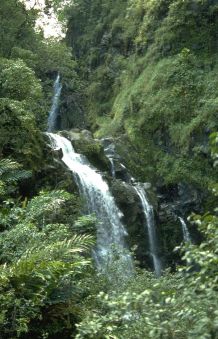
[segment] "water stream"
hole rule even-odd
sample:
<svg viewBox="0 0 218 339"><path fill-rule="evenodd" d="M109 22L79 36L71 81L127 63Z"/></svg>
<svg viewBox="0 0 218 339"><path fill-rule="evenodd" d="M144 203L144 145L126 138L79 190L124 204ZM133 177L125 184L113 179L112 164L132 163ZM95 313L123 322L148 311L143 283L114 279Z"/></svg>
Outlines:
<svg viewBox="0 0 218 339"><path fill-rule="evenodd" d="M182 217L178 217L178 218L180 221L182 228L184 242L189 242L189 243L191 242L191 238L187 225L185 221Z"/></svg>
<svg viewBox="0 0 218 339"><path fill-rule="evenodd" d="M112 157L108 157L109 161L110 161L111 169L111 175L114 179L116 175L115 172L115 168L114 161Z"/></svg>
<svg viewBox="0 0 218 339"><path fill-rule="evenodd" d="M140 199L142 205L145 218L145 222L144 224L148 232L149 245L150 249L150 253L152 257L153 264L155 273L159 277L161 274L162 268L161 261L158 254L158 248L156 231L155 227L154 218L153 208L151 204L149 203L147 198L146 193L142 185L143 184L138 183L134 187Z"/></svg>
<svg viewBox="0 0 218 339"><path fill-rule="evenodd" d="M58 113L59 103L62 87L62 85L60 79L60 75L58 74L54 83L54 92L52 100L52 104L51 109L49 113L48 122L48 126L47 131L50 132L54 131L56 129L57 125L57 119Z"/></svg>

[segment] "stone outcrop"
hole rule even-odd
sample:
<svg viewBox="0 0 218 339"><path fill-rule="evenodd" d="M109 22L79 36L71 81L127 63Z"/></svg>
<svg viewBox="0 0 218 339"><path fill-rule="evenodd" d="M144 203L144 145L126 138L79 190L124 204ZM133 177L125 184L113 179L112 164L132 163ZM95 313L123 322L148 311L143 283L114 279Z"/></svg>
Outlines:
<svg viewBox="0 0 218 339"><path fill-rule="evenodd" d="M71 141L76 152L80 153L87 157L87 158L93 166L102 171L109 171L110 165L108 158L105 156L103 147L100 141L96 139L94 139L91 132L87 130L73 129L72 130L66 131L61 131L60 134L67 138Z"/></svg>

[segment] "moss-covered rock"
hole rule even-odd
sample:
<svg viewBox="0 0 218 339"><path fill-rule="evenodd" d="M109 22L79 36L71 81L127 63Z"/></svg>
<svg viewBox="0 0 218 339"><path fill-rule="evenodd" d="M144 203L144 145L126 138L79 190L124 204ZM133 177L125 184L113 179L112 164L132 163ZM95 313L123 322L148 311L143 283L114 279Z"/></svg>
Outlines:
<svg viewBox="0 0 218 339"><path fill-rule="evenodd" d="M42 136L43 141L41 144L42 161L38 166L33 172L32 177L22 184L21 189L22 195L26 196L31 197L38 193L42 189L46 190L57 189L63 189L71 193L77 193L77 187L73 180L73 177L71 172L64 164L61 159L62 157L62 150L54 151L49 144L50 142L49 138L44 134Z"/></svg>
<svg viewBox="0 0 218 339"><path fill-rule="evenodd" d="M107 157L105 156L103 147L100 141L96 139L94 139L91 132L87 130L73 129L72 130L66 131L61 131L60 134L66 137L71 141L76 152L82 154L87 157L91 164L95 167L101 171L109 171L110 169L110 163Z"/></svg>

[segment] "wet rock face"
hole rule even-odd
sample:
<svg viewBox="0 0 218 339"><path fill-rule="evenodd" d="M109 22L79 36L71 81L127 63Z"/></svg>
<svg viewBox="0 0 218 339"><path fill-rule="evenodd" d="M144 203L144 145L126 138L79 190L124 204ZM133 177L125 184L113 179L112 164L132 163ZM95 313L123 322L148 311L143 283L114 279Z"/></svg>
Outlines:
<svg viewBox="0 0 218 339"><path fill-rule="evenodd" d="M115 160L114 161L114 169L115 177L118 179L122 180L122 181L131 183L131 177L128 172L126 168L119 162L121 161Z"/></svg>
<svg viewBox="0 0 218 339"><path fill-rule="evenodd" d="M63 84L61 103L60 109L60 113L58 117L58 129L61 130L67 130L71 128L79 128L81 129L86 128L86 119L83 106L84 99L82 95L82 93L76 92L72 92L72 89L68 89Z"/></svg>
<svg viewBox="0 0 218 339"><path fill-rule="evenodd" d="M169 186L161 186L157 187L157 195L158 207L156 212L160 243L164 255L165 265L173 267L181 263L181 259L178 253L174 251L175 247L180 245L183 241L183 236L181 224L179 217L182 217L186 222L190 232L192 240L197 243L201 240L201 236L195 225L190 224L187 219L192 212L201 213L202 203L204 197L203 193L191 186L185 183L178 183L177 185Z"/></svg>
<svg viewBox="0 0 218 339"><path fill-rule="evenodd" d="M101 143L104 149L104 152L107 157L110 161L110 172L111 174L114 178L122 180L122 181L131 183L131 177L127 169L122 163L121 157L119 155L116 151L116 147L115 143L116 141L112 138L104 138L106 139L101 139Z"/></svg>
<svg viewBox="0 0 218 339"><path fill-rule="evenodd" d="M165 218L164 214L174 219L178 216L188 216L192 212L200 212L202 207L202 202L204 198L204 194L192 186L185 183L178 183L177 185L171 186L166 186L158 187L157 190L158 206L159 206L158 210L159 220L161 221Z"/></svg>

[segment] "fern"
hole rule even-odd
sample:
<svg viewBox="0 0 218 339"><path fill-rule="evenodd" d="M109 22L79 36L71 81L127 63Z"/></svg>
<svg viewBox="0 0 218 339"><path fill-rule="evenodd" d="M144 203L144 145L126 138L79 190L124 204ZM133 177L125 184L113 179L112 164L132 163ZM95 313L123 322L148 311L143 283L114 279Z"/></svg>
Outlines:
<svg viewBox="0 0 218 339"><path fill-rule="evenodd" d="M0 175L1 175L6 172L8 171L20 169L19 168L22 166L16 162L9 159L3 159L1 160L0 161Z"/></svg>
<svg viewBox="0 0 218 339"><path fill-rule="evenodd" d="M37 248L34 246L27 250L21 257L21 259L30 257L35 258L35 262L45 261L62 260L67 261L69 260L73 262L74 257L82 262L85 259L79 255L84 254L89 251L94 244L94 240L92 236L88 235L74 235L70 240L66 239L62 241L58 241L48 244L43 243L41 246L37 243Z"/></svg>
<svg viewBox="0 0 218 339"><path fill-rule="evenodd" d="M76 233L70 241L71 242L71 246L75 246L76 248L80 248L81 250L81 251L90 249L94 244L94 240L92 236L86 234L78 235Z"/></svg>
<svg viewBox="0 0 218 339"><path fill-rule="evenodd" d="M31 176L31 172L30 171L22 170L14 170L7 173L2 174L2 176L1 177L4 182L8 183L15 182L25 179L29 178Z"/></svg>
<svg viewBox="0 0 218 339"><path fill-rule="evenodd" d="M1 179L0 181L0 196L5 194L5 185L3 181Z"/></svg>
<svg viewBox="0 0 218 339"><path fill-rule="evenodd" d="M22 170L21 168L22 166L18 163L15 161L8 159L3 159L1 160L0 161L0 180L4 183L16 183L17 181L29 178L31 175L31 171Z"/></svg>
<svg viewBox="0 0 218 339"><path fill-rule="evenodd" d="M39 195L34 197L29 203L28 202L26 213L27 211L27 220L36 220L40 221L44 220L43 224L46 216L49 219L56 215L65 202L69 200L72 196L72 195L62 190L54 190L49 192L41 191Z"/></svg>

